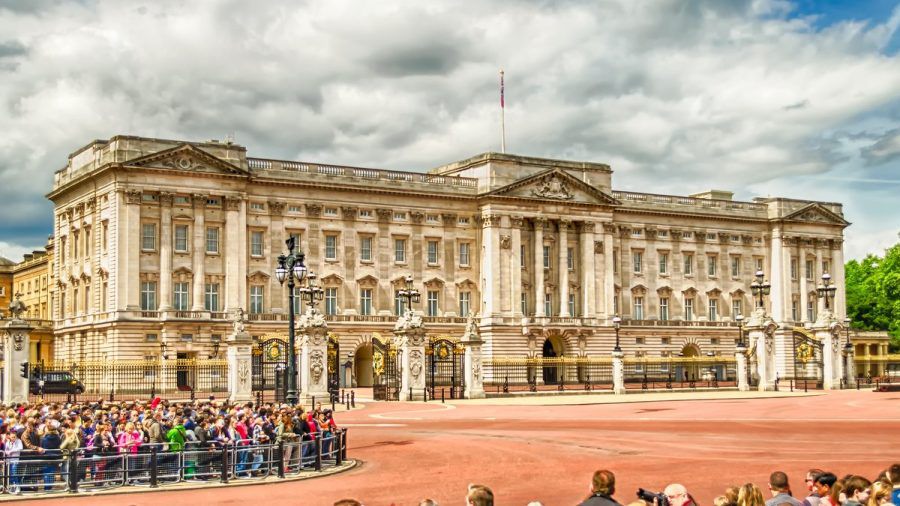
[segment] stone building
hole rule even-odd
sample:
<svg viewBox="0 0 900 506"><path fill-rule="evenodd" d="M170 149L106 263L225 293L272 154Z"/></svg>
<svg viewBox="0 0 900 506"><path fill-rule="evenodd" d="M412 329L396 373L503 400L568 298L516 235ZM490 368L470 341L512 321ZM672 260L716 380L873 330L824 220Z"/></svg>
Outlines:
<svg viewBox="0 0 900 506"><path fill-rule="evenodd" d="M14 265L12 270L13 276L12 282L15 293L21 295L21 299L27 308L24 318L31 325L29 359L33 362L53 360L54 327L51 313L53 292L55 291L55 280L53 272L53 243L52 238L48 243L45 250L37 250L25 255L22 261Z"/></svg>
<svg viewBox="0 0 900 506"><path fill-rule="evenodd" d="M13 296L13 269L15 262L0 255L0 313L5 314L7 308L8 308Z"/></svg>
<svg viewBox="0 0 900 506"><path fill-rule="evenodd" d="M845 222L840 204L774 197L735 202L726 190L679 196L613 190L611 167L600 164L487 153L424 172L407 172L248 157L246 147L226 142L193 142L120 136L92 142L71 154L66 165L56 173L52 192L57 251L52 269L59 289L52 308L57 321L55 357L72 360L158 357L213 357L231 328L225 314L239 307L249 313L248 329L257 337L286 332L288 296L272 274L289 235L299 238L308 268L316 272L326 294L321 308L339 345L342 380L364 385L370 380L373 333L389 335L399 309L396 294L408 274L414 277L429 334L459 337L469 312L478 312L487 356L608 355L615 340L610 318L618 313L623 318L622 345L627 355L732 355L738 334L733 317L751 312L754 303L749 286L755 271L762 270L773 285L767 308L786 332L813 321L823 302L814 295L822 273L831 273L838 287L835 305L838 319L844 316L842 240ZM791 364L780 363L782 377L789 376Z"/></svg>

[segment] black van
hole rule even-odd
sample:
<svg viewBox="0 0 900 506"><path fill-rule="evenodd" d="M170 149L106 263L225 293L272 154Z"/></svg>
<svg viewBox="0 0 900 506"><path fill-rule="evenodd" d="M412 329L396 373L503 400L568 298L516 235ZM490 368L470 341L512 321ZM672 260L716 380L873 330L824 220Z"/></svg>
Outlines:
<svg viewBox="0 0 900 506"><path fill-rule="evenodd" d="M82 394L85 389L83 384L68 371L43 371L39 372L34 372L31 376L29 384L29 390L32 395L37 395L45 393Z"/></svg>

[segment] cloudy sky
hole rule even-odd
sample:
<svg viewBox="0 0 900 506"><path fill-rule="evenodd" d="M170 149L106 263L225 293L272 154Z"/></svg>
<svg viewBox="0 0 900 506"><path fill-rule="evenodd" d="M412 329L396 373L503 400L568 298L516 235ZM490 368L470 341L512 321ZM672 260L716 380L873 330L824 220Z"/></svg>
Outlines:
<svg viewBox="0 0 900 506"><path fill-rule="evenodd" d="M23 252L43 246L52 228L51 205L43 196L51 189L52 173L65 164L67 154L93 139L120 134L199 140L232 136L257 156L420 171L499 147L498 68L506 70L508 152L519 154L611 163L616 189L686 195L711 188L731 189L742 200L768 195L842 202L849 222L847 256L857 258L895 243L900 225L900 0L831 2L808 0L708 1L412 1L108 1L0 0L0 204L0 255L18 259Z"/></svg>

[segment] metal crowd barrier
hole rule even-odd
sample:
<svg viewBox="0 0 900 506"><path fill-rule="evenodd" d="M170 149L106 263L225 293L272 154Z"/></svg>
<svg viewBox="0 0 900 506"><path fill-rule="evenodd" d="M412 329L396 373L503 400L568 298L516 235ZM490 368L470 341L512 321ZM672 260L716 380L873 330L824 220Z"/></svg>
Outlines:
<svg viewBox="0 0 900 506"><path fill-rule="evenodd" d="M313 433L313 440L297 440L257 445L251 440L242 440L227 444L212 442L203 448L195 442L187 442L183 451L170 451L167 444L142 444L136 452L126 448L115 448L112 452L104 453L95 449L79 449L71 452L49 451L42 453L35 451L23 451L17 456L4 456L0 451L0 492L7 494L35 495L130 486L145 486L153 488L179 482L250 480L275 476L280 478L306 471L316 471L341 465L347 456L347 428L342 428L331 434Z"/></svg>

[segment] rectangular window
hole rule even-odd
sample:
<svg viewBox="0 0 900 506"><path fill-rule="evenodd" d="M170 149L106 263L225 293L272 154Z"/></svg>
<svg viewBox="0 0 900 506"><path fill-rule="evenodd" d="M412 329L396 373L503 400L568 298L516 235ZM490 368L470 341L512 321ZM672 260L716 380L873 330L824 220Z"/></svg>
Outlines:
<svg viewBox="0 0 900 506"><path fill-rule="evenodd" d="M260 314L264 312L264 292L263 294L264 286L262 285L252 285L250 288L250 313L255 314Z"/></svg>
<svg viewBox="0 0 900 506"><path fill-rule="evenodd" d="M405 303L405 299L401 298L399 294L399 291L395 291L394 301L395 303L395 314L399 316L403 315L404 311Z"/></svg>
<svg viewBox="0 0 900 506"><path fill-rule="evenodd" d="M372 261L372 237L360 237L360 259L363 261Z"/></svg>
<svg viewBox="0 0 900 506"><path fill-rule="evenodd" d="M669 318L669 301L668 297L661 297L659 303L659 319L666 322Z"/></svg>
<svg viewBox="0 0 900 506"><path fill-rule="evenodd" d="M525 245L524 244L520 246L520 267L523 269L527 268L526 267L526 252L527 250Z"/></svg>
<svg viewBox="0 0 900 506"><path fill-rule="evenodd" d="M790 258L790 269L791 279L796 280L799 276L799 260L795 257Z"/></svg>
<svg viewBox="0 0 900 506"><path fill-rule="evenodd" d="M543 265L544 269L550 269L551 265L550 257L551 249L550 245L543 245Z"/></svg>
<svg viewBox="0 0 900 506"><path fill-rule="evenodd" d="M732 319L739 315L743 315L742 299L733 299L732 304Z"/></svg>
<svg viewBox="0 0 900 506"><path fill-rule="evenodd" d="M668 253L660 252L659 255L659 274L668 274Z"/></svg>
<svg viewBox="0 0 900 506"><path fill-rule="evenodd" d="M694 267L693 269L694 261L694 255L689 253L683 254L684 266L684 275L693 275Z"/></svg>
<svg viewBox="0 0 900 506"><path fill-rule="evenodd" d="M459 243L459 266L470 266L470 243Z"/></svg>
<svg viewBox="0 0 900 506"><path fill-rule="evenodd" d="M738 256L731 256L731 277L736 278L740 276L740 260L742 259Z"/></svg>
<svg viewBox="0 0 900 506"><path fill-rule="evenodd" d="M219 228L215 227L208 227L206 231L206 253L211 254L219 254Z"/></svg>
<svg viewBox="0 0 900 506"><path fill-rule="evenodd" d="M107 251L108 247L108 223L104 222L102 226L101 246L103 251Z"/></svg>
<svg viewBox="0 0 900 506"><path fill-rule="evenodd" d="M570 317L574 317L576 313L576 296L574 293L570 293L568 303L568 314Z"/></svg>
<svg viewBox="0 0 900 506"><path fill-rule="evenodd" d="M293 305L295 314L302 314L302 306L304 302L303 295L301 287L295 287L294 290Z"/></svg>
<svg viewBox="0 0 900 506"><path fill-rule="evenodd" d="M545 293L544 302L545 315L549 317L553 315L552 299L552 295L549 293Z"/></svg>
<svg viewBox="0 0 900 506"><path fill-rule="evenodd" d="M188 283L184 282L174 283L173 296L173 308L177 311L187 311L189 308L188 294L189 290Z"/></svg>
<svg viewBox="0 0 900 506"><path fill-rule="evenodd" d="M806 260L805 265L805 278L810 281L814 279L814 262L811 260Z"/></svg>
<svg viewBox="0 0 900 506"><path fill-rule="evenodd" d="M157 243L156 238L156 224L146 223L142 225L142 247L141 245L143 251L155 251Z"/></svg>
<svg viewBox="0 0 900 506"><path fill-rule="evenodd" d="M637 320L644 320L643 305L643 297L637 296L639 297L634 297L633 304L633 318Z"/></svg>
<svg viewBox="0 0 900 506"><path fill-rule="evenodd" d="M335 217L338 215L337 208L327 207L324 210L323 215L327 217Z"/></svg>
<svg viewBox="0 0 900 506"><path fill-rule="evenodd" d="M822 262L822 272L825 273L830 273L830 265L829 261L826 260Z"/></svg>
<svg viewBox="0 0 900 506"><path fill-rule="evenodd" d="M73 239L72 243L73 247L73 259L77 260L79 257L80 246L79 235L76 231L73 234Z"/></svg>
<svg viewBox="0 0 900 506"><path fill-rule="evenodd" d="M372 315L372 289L365 288L360 290L360 315Z"/></svg>
<svg viewBox="0 0 900 506"><path fill-rule="evenodd" d="M325 315L333 315L337 314L337 287L326 287L325 290Z"/></svg>
<svg viewBox="0 0 900 506"><path fill-rule="evenodd" d="M261 231L251 231L251 256L256 257L262 257L264 252L264 233Z"/></svg>
<svg viewBox="0 0 900 506"><path fill-rule="evenodd" d="M617 274L619 270L618 257L618 252L617 250L613 250L612 256L613 260L613 274Z"/></svg>
<svg viewBox="0 0 900 506"><path fill-rule="evenodd" d="M181 341L184 342L192 342L193 340L193 334L181 334Z"/></svg>
<svg viewBox="0 0 900 506"><path fill-rule="evenodd" d="M614 314L617 315L619 314L619 295L617 294L613 296L614 308Z"/></svg>
<svg viewBox="0 0 900 506"><path fill-rule="evenodd" d="M572 270L574 270L575 266L574 253L574 249L572 248L567 248L567 269L571 271Z"/></svg>
<svg viewBox="0 0 900 506"><path fill-rule="evenodd" d="M394 243L395 245L395 262L406 262L406 239L395 239Z"/></svg>
<svg viewBox="0 0 900 506"><path fill-rule="evenodd" d="M687 322L693 320L694 312L694 302L693 298L686 298L684 302L684 318Z"/></svg>
<svg viewBox="0 0 900 506"><path fill-rule="evenodd" d="M521 309L523 315L528 315L528 306L527 302L528 298L527 294L523 292L524 293L521 293L520 301Z"/></svg>
<svg viewBox="0 0 900 506"><path fill-rule="evenodd" d="M207 283L205 286L205 295L204 306L206 311L215 312L219 311L219 283Z"/></svg>
<svg viewBox="0 0 900 506"><path fill-rule="evenodd" d="M763 259L761 258L756 258L755 261L755 271L763 271Z"/></svg>
<svg viewBox="0 0 900 506"><path fill-rule="evenodd" d="M470 299L471 293L468 291L461 291L459 294L459 316L465 316L469 315L470 311Z"/></svg>
<svg viewBox="0 0 900 506"><path fill-rule="evenodd" d="M792 321L796 322L800 320L799 315L799 301L795 300L792 300L791 305L791 311Z"/></svg>
<svg viewBox="0 0 900 506"><path fill-rule="evenodd" d="M633 251L633 273L642 273L642 252L638 251Z"/></svg>
<svg viewBox="0 0 900 506"><path fill-rule="evenodd" d="M709 310L708 317L709 321L717 321L718 317L718 300L710 298L708 306Z"/></svg>
<svg viewBox="0 0 900 506"><path fill-rule="evenodd" d="M187 252L188 246L188 225L175 225L174 235L175 233L174 246L175 252L179 252L182 253Z"/></svg>
<svg viewBox="0 0 900 506"><path fill-rule="evenodd" d="M337 260L337 235L325 235L325 260Z"/></svg>
<svg viewBox="0 0 900 506"><path fill-rule="evenodd" d="M152 333L147 333L149 334L145 334L145 341L150 342L157 342L158 340L158 334ZM154 359L156 358L152 359L150 360L156 360Z"/></svg>
<svg viewBox="0 0 900 506"><path fill-rule="evenodd" d="M157 286L155 282L141 282L141 310L146 311L155 311L158 309L158 305L156 301ZM64 305L64 298L63 303Z"/></svg>
<svg viewBox="0 0 900 506"><path fill-rule="evenodd" d="M815 317L815 304L813 300L808 300L807 307L806 312L807 310L807 320L811 322L814 322L816 318Z"/></svg>
<svg viewBox="0 0 900 506"><path fill-rule="evenodd" d="M707 266L708 276L711 277L715 277L717 274L717 259L718 261L717 255L710 255L706 257L708 262Z"/></svg>
<svg viewBox="0 0 900 506"><path fill-rule="evenodd" d="M395 221L405 221L407 217L406 213L404 212L394 212L393 216Z"/></svg>
<svg viewBox="0 0 900 506"><path fill-rule="evenodd" d="M429 240L427 244L427 259L428 263L434 265L438 263L439 242L435 240Z"/></svg>
<svg viewBox="0 0 900 506"><path fill-rule="evenodd" d="M433 317L438 316L438 291L430 290L427 293L427 316L431 316Z"/></svg>
<svg viewBox="0 0 900 506"><path fill-rule="evenodd" d="M373 216L372 211L369 209L359 210L359 217L362 218L372 218Z"/></svg>

